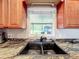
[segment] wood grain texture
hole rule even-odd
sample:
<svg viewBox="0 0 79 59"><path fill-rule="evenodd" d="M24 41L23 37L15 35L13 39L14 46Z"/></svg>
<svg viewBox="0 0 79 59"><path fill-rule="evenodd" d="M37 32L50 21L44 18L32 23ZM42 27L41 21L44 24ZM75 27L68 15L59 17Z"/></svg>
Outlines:
<svg viewBox="0 0 79 59"><path fill-rule="evenodd" d="M53 3L57 5L61 0L25 0L28 1L28 4L35 3Z"/></svg>
<svg viewBox="0 0 79 59"><path fill-rule="evenodd" d="M79 28L79 0L65 0L65 8L64 12L65 12L64 24L65 28Z"/></svg>
<svg viewBox="0 0 79 59"><path fill-rule="evenodd" d="M0 28L4 28L4 27L6 23L5 21L7 20L7 0L0 0Z"/></svg>
<svg viewBox="0 0 79 59"><path fill-rule="evenodd" d="M2 4L2 0L0 0L0 27L4 26L3 25L3 19L2 14L3 16L2 11L2 7L3 9Z"/></svg>
<svg viewBox="0 0 79 59"><path fill-rule="evenodd" d="M57 28L64 28L63 24L64 16L64 2L60 2L57 6Z"/></svg>
<svg viewBox="0 0 79 59"><path fill-rule="evenodd" d="M23 4L24 0L0 0L0 28L22 28L23 27L23 23L27 22L25 21L26 17L25 14L26 16L26 10L24 8Z"/></svg>
<svg viewBox="0 0 79 59"><path fill-rule="evenodd" d="M9 16L8 21L8 28L21 28L22 26L22 25L24 18L23 19L24 15L25 11L24 13L23 2L23 0L8 0L8 18Z"/></svg>

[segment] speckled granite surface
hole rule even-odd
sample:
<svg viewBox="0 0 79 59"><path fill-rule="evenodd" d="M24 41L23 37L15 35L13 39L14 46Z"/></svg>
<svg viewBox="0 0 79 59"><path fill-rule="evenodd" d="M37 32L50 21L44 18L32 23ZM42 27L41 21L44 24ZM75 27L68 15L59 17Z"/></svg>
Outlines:
<svg viewBox="0 0 79 59"><path fill-rule="evenodd" d="M69 56L68 57L63 55L57 55L59 56L55 55L40 55L42 56L38 55L19 55L17 56L18 53L22 50L29 40L18 40L20 41L16 40L10 40L5 43L3 44L0 44L0 59L79 59L79 51L73 50L73 48L77 48L79 45L79 44L73 44L73 47L72 44L63 42L61 43L62 42L57 42L58 45L63 49L69 53Z"/></svg>

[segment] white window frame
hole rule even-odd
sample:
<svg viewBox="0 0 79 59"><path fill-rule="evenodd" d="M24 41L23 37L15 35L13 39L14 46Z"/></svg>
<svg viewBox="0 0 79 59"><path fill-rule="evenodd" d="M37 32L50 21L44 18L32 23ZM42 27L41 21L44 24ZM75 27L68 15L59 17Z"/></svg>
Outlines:
<svg viewBox="0 0 79 59"><path fill-rule="evenodd" d="M37 6L33 7L28 7L27 12L27 27L28 37L38 37L43 36L42 34L40 35L35 34L37 35L33 34L31 34L30 31L30 19L28 17L29 13L29 9L30 11L33 10L31 11L36 10L40 11L40 9L43 10L47 11L51 11L52 9L53 8L56 10L56 7L48 7L49 6L45 7L46 6L42 7L44 6L40 7L41 6L37 7L39 6L35 7ZM56 32L57 28L56 30L57 26L57 18L55 17L55 19L51 22L53 22L53 26L52 24L53 30L52 29L53 33L52 35L44 35L44 36L48 36L54 38L56 38ZM58 11L55 11L56 15L55 16L57 16L57 12Z"/></svg>

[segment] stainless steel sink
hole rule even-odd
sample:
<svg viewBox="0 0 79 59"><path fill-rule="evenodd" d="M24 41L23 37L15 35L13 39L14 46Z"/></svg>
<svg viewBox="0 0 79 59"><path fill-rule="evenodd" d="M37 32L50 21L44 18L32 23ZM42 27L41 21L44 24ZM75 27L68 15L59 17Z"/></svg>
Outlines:
<svg viewBox="0 0 79 59"><path fill-rule="evenodd" d="M52 54L68 54L64 51L58 46L57 45L53 40L49 41L46 41L46 38L42 38L41 36L41 38L34 41L32 41L28 42L28 43L24 49L20 52L20 55L27 54L36 54L40 55L38 54L42 55L49 54L47 55Z"/></svg>

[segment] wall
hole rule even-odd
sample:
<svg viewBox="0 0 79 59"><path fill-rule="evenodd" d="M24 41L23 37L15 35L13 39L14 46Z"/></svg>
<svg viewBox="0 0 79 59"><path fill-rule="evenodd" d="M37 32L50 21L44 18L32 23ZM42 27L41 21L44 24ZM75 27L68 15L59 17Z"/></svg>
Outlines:
<svg viewBox="0 0 79 59"><path fill-rule="evenodd" d="M70 39L75 38L79 39L79 29L57 29L56 32L56 36L54 36L58 39L63 38L72 38ZM8 33L8 37L11 38L27 38L28 37L27 33L27 29L7 29L6 32Z"/></svg>
<svg viewBox="0 0 79 59"><path fill-rule="evenodd" d="M6 29L7 35L8 33L8 38L24 38L24 39L28 37L27 34L27 29Z"/></svg>
<svg viewBox="0 0 79 59"><path fill-rule="evenodd" d="M79 39L79 29L57 29L56 32L56 38L68 38L73 39L71 38L75 39L73 38Z"/></svg>

